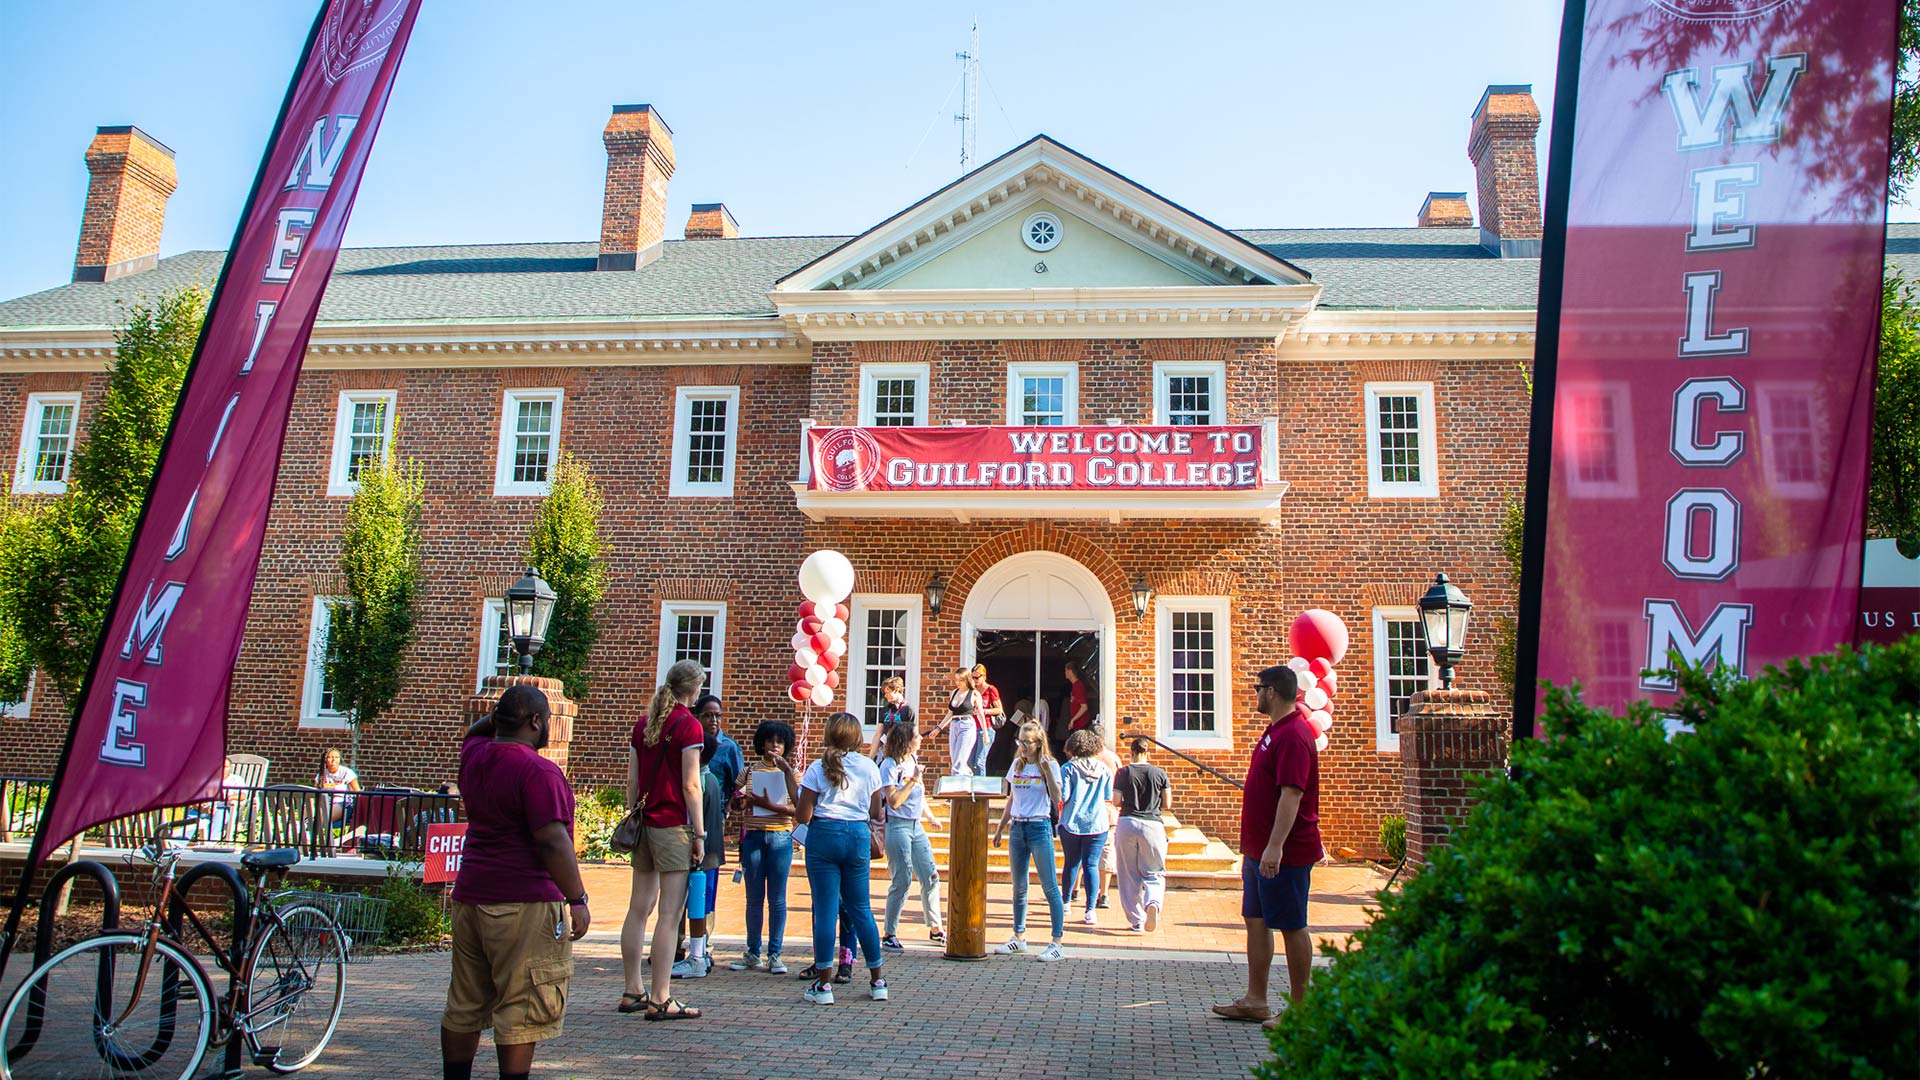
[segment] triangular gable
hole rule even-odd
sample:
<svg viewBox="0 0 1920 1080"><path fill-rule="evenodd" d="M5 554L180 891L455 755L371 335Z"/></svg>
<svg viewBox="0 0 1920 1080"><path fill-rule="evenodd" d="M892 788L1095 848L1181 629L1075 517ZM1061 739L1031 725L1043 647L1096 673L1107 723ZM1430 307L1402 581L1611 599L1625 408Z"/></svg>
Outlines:
<svg viewBox="0 0 1920 1080"><path fill-rule="evenodd" d="M944 288L1071 287L1182 285L1296 285L1310 282L1310 274L1042 134L1000 156L779 280L775 292L935 286ZM1064 276L1036 277L1034 265L1050 255L1023 247L1019 230L1034 213L1053 212L1068 229L1053 262Z"/></svg>

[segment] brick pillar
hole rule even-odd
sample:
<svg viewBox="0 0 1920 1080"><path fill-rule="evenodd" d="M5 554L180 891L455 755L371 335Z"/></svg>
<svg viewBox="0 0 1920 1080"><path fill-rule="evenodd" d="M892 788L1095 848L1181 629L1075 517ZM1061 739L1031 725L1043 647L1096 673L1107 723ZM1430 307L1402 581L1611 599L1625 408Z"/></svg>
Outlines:
<svg viewBox="0 0 1920 1080"><path fill-rule="evenodd" d="M608 160L604 191L602 230L597 268L601 270L634 270L659 251L655 247L663 241L668 181L676 168L670 128L648 104L616 106L602 134Z"/></svg>
<svg viewBox="0 0 1920 1080"><path fill-rule="evenodd" d="M1471 805L1470 782L1473 777L1506 768L1510 718L1492 706L1485 691L1454 689L1416 693L1399 723L1405 811L1407 819L1407 857L1414 871L1425 865L1427 851L1444 844L1452 828Z"/></svg>
<svg viewBox="0 0 1920 1080"><path fill-rule="evenodd" d="M1469 157L1475 168L1483 246L1507 257L1539 257L1543 225L1535 138L1542 119L1529 85L1489 85L1470 119Z"/></svg>
<svg viewBox="0 0 1920 1080"><path fill-rule="evenodd" d="M549 745L539 753L555 762L565 774L568 764L568 755L577 707L564 693L563 684L558 680L539 676L493 675L486 677L480 690L466 701L462 721L463 727L471 724L492 711L496 703L508 688L523 684L535 686L547 696L551 712Z"/></svg>
<svg viewBox="0 0 1920 1080"><path fill-rule="evenodd" d="M167 203L178 182L173 151L137 127L124 125L99 128L84 157L90 178L72 281L101 282L149 269L157 263Z"/></svg>

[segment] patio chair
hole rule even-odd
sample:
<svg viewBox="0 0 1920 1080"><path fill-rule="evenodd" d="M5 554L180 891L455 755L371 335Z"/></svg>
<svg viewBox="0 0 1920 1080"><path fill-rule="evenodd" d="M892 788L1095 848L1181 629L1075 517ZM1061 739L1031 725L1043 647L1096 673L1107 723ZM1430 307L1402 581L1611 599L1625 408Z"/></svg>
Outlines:
<svg viewBox="0 0 1920 1080"><path fill-rule="evenodd" d="M253 799L247 832L249 846L270 848L293 847L310 857L319 857L332 853L333 843L330 816L331 804L329 796L314 787L298 785L273 785L260 790Z"/></svg>
<svg viewBox="0 0 1920 1080"><path fill-rule="evenodd" d="M229 843L246 843L248 839L242 826L251 820L251 806L257 790L266 787L270 760L254 754L234 754L228 756L228 775L242 781L238 798L232 801L232 815L217 812L215 816L217 825L215 839Z"/></svg>
<svg viewBox="0 0 1920 1080"><path fill-rule="evenodd" d="M355 800L354 829L355 846L364 858L398 859L400 824L406 820L404 816L407 800L419 792L406 788L379 788L361 792Z"/></svg>

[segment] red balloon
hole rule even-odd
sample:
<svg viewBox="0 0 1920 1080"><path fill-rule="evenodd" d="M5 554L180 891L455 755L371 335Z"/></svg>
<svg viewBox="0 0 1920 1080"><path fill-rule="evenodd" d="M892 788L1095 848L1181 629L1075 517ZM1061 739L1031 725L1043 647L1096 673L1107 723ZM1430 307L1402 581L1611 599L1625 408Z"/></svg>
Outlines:
<svg viewBox="0 0 1920 1080"><path fill-rule="evenodd" d="M818 663L822 666L830 673L836 671L840 662L840 658L830 653L821 653L819 657Z"/></svg>
<svg viewBox="0 0 1920 1080"><path fill-rule="evenodd" d="M800 632L810 637L821 633L824 626L823 620L817 617L808 617L801 620L800 627Z"/></svg>
<svg viewBox="0 0 1920 1080"><path fill-rule="evenodd" d="M1309 665L1309 671L1317 678L1323 679L1329 676L1333 670L1333 663L1325 657L1320 657L1312 660Z"/></svg>
<svg viewBox="0 0 1920 1080"><path fill-rule="evenodd" d="M1330 670L1326 675L1321 677L1318 686L1331 697L1336 696L1337 674Z"/></svg>
<svg viewBox="0 0 1920 1080"><path fill-rule="evenodd" d="M803 681L796 681L790 685L789 695L792 700L803 703L809 700L811 687Z"/></svg>
<svg viewBox="0 0 1920 1080"><path fill-rule="evenodd" d="M834 615L843 622L849 622L851 614L850 607L843 603L835 605Z"/></svg>
<svg viewBox="0 0 1920 1080"><path fill-rule="evenodd" d="M814 652L824 657L832 642L832 638L823 632L817 632L810 638L810 645Z"/></svg>
<svg viewBox="0 0 1920 1080"><path fill-rule="evenodd" d="M796 664L789 667L789 679L790 683L799 683L804 681L805 668Z"/></svg>
<svg viewBox="0 0 1920 1080"><path fill-rule="evenodd" d="M1326 658L1330 664L1337 665L1346 653L1349 643L1349 634L1343 621L1332 612L1317 608L1305 611L1295 619L1290 628L1289 643L1293 655L1311 658Z"/></svg>
<svg viewBox="0 0 1920 1080"><path fill-rule="evenodd" d="M827 673L824 685L833 690L839 686L840 680L837 672L830 668Z"/></svg>
<svg viewBox="0 0 1920 1080"><path fill-rule="evenodd" d="M816 606L812 600L803 600L798 606L798 616L803 619L816 616Z"/></svg>

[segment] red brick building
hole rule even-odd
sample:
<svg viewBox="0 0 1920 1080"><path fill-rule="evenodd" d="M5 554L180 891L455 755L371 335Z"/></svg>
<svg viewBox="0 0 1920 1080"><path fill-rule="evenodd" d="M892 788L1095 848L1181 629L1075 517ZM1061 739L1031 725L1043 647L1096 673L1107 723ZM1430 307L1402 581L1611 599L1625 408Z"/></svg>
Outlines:
<svg viewBox="0 0 1920 1080"><path fill-rule="evenodd" d="M942 716L947 675L958 663L987 662L1006 696L1064 705L1066 659L1087 667L1107 733L1147 733L1233 776L1263 721L1253 712L1252 674L1287 657L1287 625L1305 607L1331 608L1351 629L1324 766L1323 825L1331 842L1375 850L1378 821L1402 799L1395 717L1428 671L1411 605L1443 569L1474 599L1480 647L1462 682L1490 690L1490 623L1514 609L1497 540L1504 504L1521 490L1539 231L1536 110L1526 87L1491 87L1472 115L1469 151L1479 171L1479 229L1462 193L1431 193L1412 228L1228 230L1050 139L1037 137L853 237L742 237L726 206L696 203L683 240L666 238L665 195L675 162L671 130L650 106L617 107L602 135L608 155L602 235L592 242L346 250L338 260L298 390L232 698L230 745L272 757L275 781L301 781L322 747L346 740L313 657L355 469L391 443L427 477L427 592L409 681L394 714L362 733L361 772L378 781L434 782L452 773L461 702L504 662L497 598L515 574L548 466L563 448L587 461L603 489L612 573L602 636L571 751L573 775L589 784L621 776L624 740L665 666L683 654L708 662L735 735L794 710L786 694L798 563L818 547L842 550L858 570L842 695L858 710L884 675L903 674L924 718ZM158 258L159 218L174 183L170 151L137 128L102 129L86 158L93 175L73 284L0 304L0 414L20 426L16 491L60 491L67 452L98 402L121 302L218 275L220 251ZM967 472L932 475L927 490L834 489L803 453L807 428L910 429L931 442L955 439L955 426L1025 429L1038 425L1091 447L1178 425L1182 438L1245 437L1240 483L1165 485L1151 469L1088 485L983 483ZM0 772L45 775L65 729L64 706L45 687L0 723ZM1166 755L1186 822L1231 839L1238 797L1229 787Z"/></svg>

